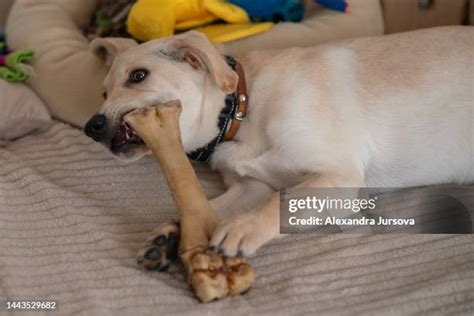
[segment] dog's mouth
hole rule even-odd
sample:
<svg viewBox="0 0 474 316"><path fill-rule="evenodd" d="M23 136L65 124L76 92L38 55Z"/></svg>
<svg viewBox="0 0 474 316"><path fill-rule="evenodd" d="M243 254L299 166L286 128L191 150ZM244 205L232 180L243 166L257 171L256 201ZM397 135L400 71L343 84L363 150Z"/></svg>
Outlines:
<svg viewBox="0 0 474 316"><path fill-rule="evenodd" d="M122 122L118 129L116 134L113 138L111 142L111 149L113 152L117 152L130 149L136 146L145 145L143 141L135 132L132 127L129 126L126 122L122 121Z"/></svg>

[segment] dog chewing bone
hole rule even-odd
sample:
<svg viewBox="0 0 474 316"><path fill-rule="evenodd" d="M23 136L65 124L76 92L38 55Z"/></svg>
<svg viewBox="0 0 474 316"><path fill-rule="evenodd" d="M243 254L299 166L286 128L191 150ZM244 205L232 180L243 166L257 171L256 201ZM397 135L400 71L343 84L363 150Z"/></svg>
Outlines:
<svg viewBox="0 0 474 316"><path fill-rule="evenodd" d="M222 257L208 250L209 240L217 224L217 219L206 197L182 146L179 125L179 118L181 111L181 101L175 100L158 106L138 109L128 114L124 118L125 122L129 124L147 145L158 161L164 174L177 207L181 225L180 256L186 270L188 281L193 288L197 297L203 302L207 302L242 293L249 289L255 280L255 273L252 267L247 264L243 257L234 257L230 258Z"/></svg>

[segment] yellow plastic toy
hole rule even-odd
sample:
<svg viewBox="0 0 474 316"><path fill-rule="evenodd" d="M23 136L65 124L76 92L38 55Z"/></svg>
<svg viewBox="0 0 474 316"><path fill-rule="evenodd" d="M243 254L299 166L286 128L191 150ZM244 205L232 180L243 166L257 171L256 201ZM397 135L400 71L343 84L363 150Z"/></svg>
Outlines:
<svg viewBox="0 0 474 316"><path fill-rule="evenodd" d="M271 27L272 23L249 23L249 18L245 10L224 0L140 0L132 6L127 21L128 32L136 39L142 41L146 41L162 37L173 35L175 31L184 31L193 28L200 27L198 30L206 34L211 41L220 43L240 38L262 32ZM222 20L231 24L216 24L203 27L203 26L218 20Z"/></svg>

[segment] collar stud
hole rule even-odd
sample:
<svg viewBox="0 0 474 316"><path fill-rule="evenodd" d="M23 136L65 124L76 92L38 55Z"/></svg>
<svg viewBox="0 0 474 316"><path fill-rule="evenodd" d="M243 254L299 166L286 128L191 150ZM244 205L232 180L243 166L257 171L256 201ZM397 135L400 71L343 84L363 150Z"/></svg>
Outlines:
<svg viewBox="0 0 474 316"><path fill-rule="evenodd" d="M235 120L239 121L243 121L244 117L245 117L244 113L240 112L237 112L235 115Z"/></svg>

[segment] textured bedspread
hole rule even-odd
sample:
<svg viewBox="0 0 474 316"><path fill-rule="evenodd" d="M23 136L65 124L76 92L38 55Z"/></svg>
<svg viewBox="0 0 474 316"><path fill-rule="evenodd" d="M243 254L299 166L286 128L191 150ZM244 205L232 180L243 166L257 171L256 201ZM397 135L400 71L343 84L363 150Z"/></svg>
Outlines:
<svg viewBox="0 0 474 316"><path fill-rule="evenodd" d="M257 272L256 286L247 294L207 305L199 304L186 284L181 266L174 264L167 273L142 271L135 263L137 249L156 224L175 217L173 203L157 164L150 158L128 165L116 161L100 146L91 142L79 131L61 123L54 123L50 128L12 143L0 150L0 299L49 299L58 301L59 314L76 313L86 315L167 315L187 313L227 315L265 313L275 315L299 314L328 315L382 314L399 315L411 313L442 314L471 314L474 309L474 235L387 235L365 236L358 235L290 236L272 242L250 259ZM198 173L208 194L213 196L223 191L219 176L198 165Z"/></svg>

